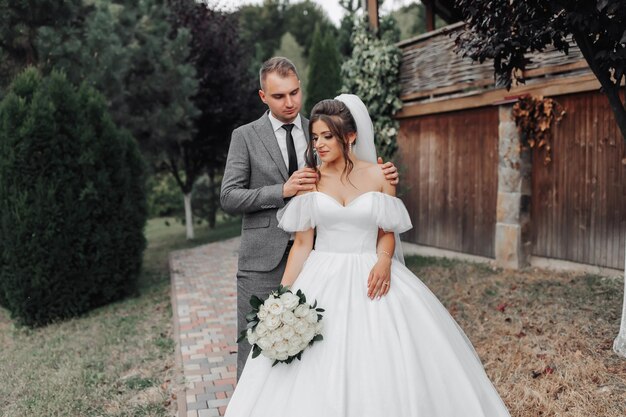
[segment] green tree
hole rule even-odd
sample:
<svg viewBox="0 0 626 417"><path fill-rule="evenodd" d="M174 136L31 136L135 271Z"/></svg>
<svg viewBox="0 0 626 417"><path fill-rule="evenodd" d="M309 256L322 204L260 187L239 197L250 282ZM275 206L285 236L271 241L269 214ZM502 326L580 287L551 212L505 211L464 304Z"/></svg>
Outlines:
<svg viewBox="0 0 626 417"><path fill-rule="evenodd" d="M390 14L397 23L400 32L399 40L403 40L411 38L426 32L425 17L425 11L423 3L419 2L416 2L403 6L398 9L391 12Z"/></svg>
<svg viewBox="0 0 626 417"><path fill-rule="evenodd" d="M131 72L136 48L132 47L135 38L133 34L137 15L132 9L108 0L101 0L84 19L84 25L74 29L73 36L64 39L55 28L47 27L42 28L36 46L42 58L41 70L46 74L56 68L64 71L69 79L76 84L84 82L102 92L107 99L110 112L115 122L132 130L132 126L129 119L127 76Z"/></svg>
<svg viewBox="0 0 626 417"><path fill-rule="evenodd" d="M332 31L322 35L319 25L317 26L313 37L313 43L309 59L307 95L304 108L306 114L309 114L314 105L321 100L325 99L332 98L338 93L341 87L341 58Z"/></svg>
<svg viewBox="0 0 626 417"><path fill-rule="evenodd" d="M44 1L30 2L19 0L0 0L0 89L6 87L17 73L29 65L36 65L41 61L36 44L40 28L50 28L58 31L60 39L65 39L78 27L82 25L82 18L88 8L80 0L56 1Z"/></svg>
<svg viewBox="0 0 626 417"><path fill-rule="evenodd" d="M304 56L304 49L290 32L286 32L281 39L281 45L279 49L274 52L274 56L281 56L289 58L293 62L297 69L301 82L301 90L306 93L308 76L308 63ZM306 97L302 98L306 100Z"/></svg>
<svg viewBox="0 0 626 417"><path fill-rule="evenodd" d="M394 30L383 32L380 38L369 29L369 24L366 17L361 17L356 27L352 42L353 48L352 57L343 64L341 71L343 82L342 92L357 94L363 101L368 109L374 125L375 135L375 141L379 154L386 160L391 158L397 148L396 138L398 130L398 123L392 116L403 106L400 99L399 72L401 53L395 44L398 32ZM381 33L384 26L381 21Z"/></svg>
<svg viewBox="0 0 626 417"><path fill-rule="evenodd" d="M210 207L202 211L209 214L209 227L215 226L217 208L219 200L217 180L225 164L231 132L239 125L258 118L263 109L257 93L258 89L258 77L250 77L248 69L249 65L249 58L242 47L237 29L238 23L237 16L208 8L192 0L171 0L174 13L174 27L180 30L187 30L191 35L189 62L193 65L197 73L201 75L197 90L192 99L200 113L193 119L194 133L180 148L176 159L166 167L175 177L186 195L190 198L196 181L204 172L208 175L209 183L207 190L212 194L208 200ZM180 169L186 174L184 178L177 176ZM188 216L186 221L190 222L192 217ZM188 209L192 209L190 199Z"/></svg>
<svg viewBox="0 0 626 417"><path fill-rule="evenodd" d="M275 50L279 48L281 38L285 31L284 12L288 4L288 0L264 0L262 5L245 5L239 9L239 31L241 38L243 44L247 46L252 52L255 59L253 65L257 72L262 62L270 58Z"/></svg>
<svg viewBox="0 0 626 417"><path fill-rule="evenodd" d="M290 4L285 8L284 15L284 31L292 34L300 45L303 47L303 54L305 58L309 57L310 50L312 46L315 29L318 25L322 33L327 33L332 32L336 37L337 31L329 19L326 13L321 6L310 0L306 0L294 4Z"/></svg>
<svg viewBox="0 0 626 417"><path fill-rule="evenodd" d="M169 170L180 185L186 210L187 237L191 240L194 236L190 194L195 180L202 170L191 155L198 153L191 143L197 131L194 120L200 113L192 99L199 89L194 66L189 60L192 37L188 28L172 26L173 17L169 4L164 0L141 0L137 2L115 2L111 0L103 0L87 18L83 29L67 42L60 42L58 32L44 29L39 44L40 53L46 57L44 71L50 71L55 68L63 68L74 83L86 82L104 93L115 122L131 131L137 140L153 171ZM185 180L179 175L182 169L186 173Z"/></svg>
<svg viewBox="0 0 626 417"><path fill-rule="evenodd" d="M361 0L339 0L339 4L344 10L344 15L340 22L340 27L338 33L338 41L337 41L340 52L344 57L350 57L352 54L352 45L351 38L355 27L357 16L357 12L361 6Z"/></svg>
<svg viewBox="0 0 626 417"><path fill-rule="evenodd" d="M133 132L156 171L167 169L176 179L182 191L185 205L186 231L187 239L193 239L194 235L191 202L191 190L200 170L195 162L193 140L196 130L194 119L201 114L192 99L199 89L194 66L189 63L191 36L189 29L172 27L169 20L173 19L170 8L161 0L144 0L139 3L138 18L135 22L135 36L132 66L126 77L128 98L129 123ZM185 182L179 175L182 169L186 174Z"/></svg>
<svg viewBox="0 0 626 417"><path fill-rule="evenodd" d="M28 325L39 325L80 314L90 309L135 293L145 242L143 231L146 219L146 205L143 162L135 141L128 132L117 128L109 116L104 98L96 91L84 84L77 90L62 73L55 72L43 79L36 69L30 68L16 78L0 105L0 259L0 301L19 322Z"/></svg>

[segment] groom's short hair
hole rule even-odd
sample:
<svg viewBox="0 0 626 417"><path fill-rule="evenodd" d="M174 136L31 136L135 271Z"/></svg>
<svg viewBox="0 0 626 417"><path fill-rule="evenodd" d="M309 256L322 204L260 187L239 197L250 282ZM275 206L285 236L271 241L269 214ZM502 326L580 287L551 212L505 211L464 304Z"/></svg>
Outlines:
<svg viewBox="0 0 626 417"><path fill-rule="evenodd" d="M287 58L283 57L272 57L263 63L260 69L259 73L260 83L261 89L264 89L264 83L268 74L274 72L278 73L281 77L285 77L289 76L291 72L296 75L297 78L300 79L297 71L295 66L292 61Z"/></svg>

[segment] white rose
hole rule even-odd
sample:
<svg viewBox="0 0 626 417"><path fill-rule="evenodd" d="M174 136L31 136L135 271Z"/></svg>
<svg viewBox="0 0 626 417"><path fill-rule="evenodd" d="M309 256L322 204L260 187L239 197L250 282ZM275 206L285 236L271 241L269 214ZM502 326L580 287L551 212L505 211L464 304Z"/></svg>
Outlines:
<svg viewBox="0 0 626 417"><path fill-rule="evenodd" d="M272 314L271 314L264 320L265 326L266 326L268 330L274 330L280 326L281 322L280 317Z"/></svg>
<svg viewBox="0 0 626 417"><path fill-rule="evenodd" d="M299 318L305 317L307 315L310 308L308 304L306 303L298 305L294 311L295 316Z"/></svg>
<svg viewBox="0 0 626 417"><path fill-rule="evenodd" d="M267 334L268 329L264 322L259 322L255 328L255 333L256 331L257 336L261 337Z"/></svg>
<svg viewBox="0 0 626 417"><path fill-rule="evenodd" d="M316 311L312 309L308 311L308 313L306 318L308 322L308 323L313 324L317 323L318 319L318 315Z"/></svg>
<svg viewBox="0 0 626 417"><path fill-rule="evenodd" d="M281 333L282 337L286 339L290 339L295 333L295 332L292 326L287 325L283 325L283 326L281 329Z"/></svg>
<svg viewBox="0 0 626 417"><path fill-rule="evenodd" d="M285 352L289 349L289 345L286 340L283 339L274 344L274 347L277 352Z"/></svg>
<svg viewBox="0 0 626 417"><path fill-rule="evenodd" d="M286 360L288 357L289 356L287 352L286 351L284 352L276 352L276 357L274 357L278 360Z"/></svg>
<svg viewBox="0 0 626 417"><path fill-rule="evenodd" d="M271 343L276 343L279 341L283 340L282 331L278 330L273 332L267 337L273 342Z"/></svg>
<svg viewBox="0 0 626 417"><path fill-rule="evenodd" d="M299 297L292 293L288 292L283 294L280 298L283 303L284 307L288 310L292 310L298 306L300 299Z"/></svg>
<svg viewBox="0 0 626 417"><path fill-rule="evenodd" d="M315 331L314 327L310 326L304 334L302 334L302 339L308 343L312 340L315 335Z"/></svg>
<svg viewBox="0 0 626 417"><path fill-rule="evenodd" d="M323 326L322 321L318 321L315 325L315 331L316 335L321 333L323 329Z"/></svg>
<svg viewBox="0 0 626 417"><path fill-rule="evenodd" d="M282 322L289 325L293 325L296 321L297 319L293 312L288 310L286 310L281 314L281 318Z"/></svg>
<svg viewBox="0 0 626 417"><path fill-rule="evenodd" d="M287 352L289 356L293 356L298 354L302 349L300 349L300 346L296 346L292 347L290 344L288 351Z"/></svg>
<svg viewBox="0 0 626 417"><path fill-rule="evenodd" d="M266 350L271 348L272 347L272 343L270 339L266 337L262 337L258 339L256 343L262 350Z"/></svg>
<svg viewBox="0 0 626 417"><path fill-rule="evenodd" d="M262 320L266 319L268 315L268 312L264 304L259 307L259 311L257 314L258 318Z"/></svg>
<svg viewBox="0 0 626 417"><path fill-rule="evenodd" d="M306 332L309 326L309 325L306 320L302 319L300 319L295 323L293 327L296 333L300 334L301 335Z"/></svg>
<svg viewBox="0 0 626 417"><path fill-rule="evenodd" d="M276 352L275 350L270 348L271 349L263 350L262 353L263 355L271 359L276 359Z"/></svg>
<svg viewBox="0 0 626 417"><path fill-rule="evenodd" d="M248 341L251 345L255 344L258 339L257 333L252 330L254 329L248 329L247 332L247 337Z"/></svg>
<svg viewBox="0 0 626 417"><path fill-rule="evenodd" d="M281 300L272 296L270 296L264 303L264 305L269 313L273 315L281 315L284 310L284 306Z"/></svg>
<svg viewBox="0 0 626 417"><path fill-rule="evenodd" d="M301 346L303 342L302 337L296 334L295 334L289 339L288 343L289 342L290 349L293 348L297 348L301 351L300 346Z"/></svg>

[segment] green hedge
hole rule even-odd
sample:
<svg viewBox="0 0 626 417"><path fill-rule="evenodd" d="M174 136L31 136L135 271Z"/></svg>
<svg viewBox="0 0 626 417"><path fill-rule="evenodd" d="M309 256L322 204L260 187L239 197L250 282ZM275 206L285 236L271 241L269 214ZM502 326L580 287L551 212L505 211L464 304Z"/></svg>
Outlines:
<svg viewBox="0 0 626 417"><path fill-rule="evenodd" d="M34 326L77 315L97 306L134 294L146 243L143 233L147 213L144 177L145 167L136 143L129 133L117 128L109 117L104 99L96 90L84 85L77 89L61 73L55 72L44 78L35 69L29 68L16 78L0 104L0 303L7 308L18 322Z"/></svg>

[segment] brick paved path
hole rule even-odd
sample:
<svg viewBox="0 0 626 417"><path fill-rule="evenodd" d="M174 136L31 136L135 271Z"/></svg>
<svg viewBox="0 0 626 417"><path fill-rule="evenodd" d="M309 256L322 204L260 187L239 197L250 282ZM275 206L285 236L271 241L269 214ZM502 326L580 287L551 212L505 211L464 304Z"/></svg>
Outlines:
<svg viewBox="0 0 626 417"><path fill-rule="evenodd" d="M184 378L184 392L177 392L178 410L178 417L204 417L224 415L226 406L233 391L236 379L236 278L237 250L239 246L239 238L204 245L193 249L171 252L169 259L172 288L172 304L178 369L182 371Z"/></svg>

